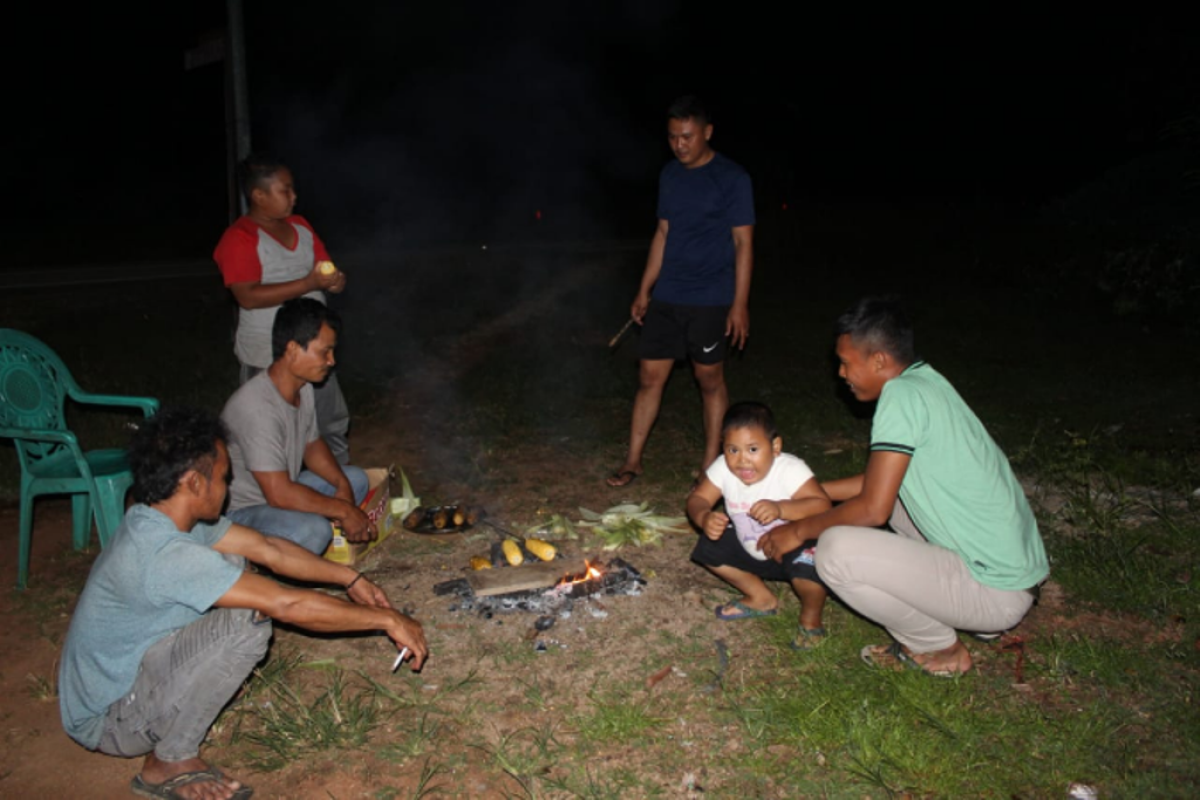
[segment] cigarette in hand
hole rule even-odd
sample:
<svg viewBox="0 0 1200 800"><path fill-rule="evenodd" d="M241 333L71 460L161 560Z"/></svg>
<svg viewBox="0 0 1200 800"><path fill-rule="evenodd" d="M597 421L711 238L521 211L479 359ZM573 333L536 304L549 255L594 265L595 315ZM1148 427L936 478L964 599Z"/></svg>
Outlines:
<svg viewBox="0 0 1200 800"><path fill-rule="evenodd" d="M390 671L393 673L397 670L404 660L409 654L410 650L406 646L401 649Z"/></svg>

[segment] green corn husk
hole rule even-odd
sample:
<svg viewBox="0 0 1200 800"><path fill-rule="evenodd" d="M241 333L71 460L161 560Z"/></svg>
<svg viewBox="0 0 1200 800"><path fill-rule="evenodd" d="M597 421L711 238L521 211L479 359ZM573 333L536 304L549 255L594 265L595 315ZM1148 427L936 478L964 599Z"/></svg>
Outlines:
<svg viewBox="0 0 1200 800"><path fill-rule="evenodd" d="M526 535L551 540L561 540L565 539L572 540L578 539L578 533L574 523L562 515L552 514L547 521L540 522L526 529Z"/></svg>
<svg viewBox="0 0 1200 800"><path fill-rule="evenodd" d="M602 540L604 549L614 550L626 545L640 546L661 544L662 535L666 532L685 530L687 523L686 517L657 515L644 502L640 504L623 504L611 507L600 514L585 508L579 509L582 518L578 525L589 528Z"/></svg>

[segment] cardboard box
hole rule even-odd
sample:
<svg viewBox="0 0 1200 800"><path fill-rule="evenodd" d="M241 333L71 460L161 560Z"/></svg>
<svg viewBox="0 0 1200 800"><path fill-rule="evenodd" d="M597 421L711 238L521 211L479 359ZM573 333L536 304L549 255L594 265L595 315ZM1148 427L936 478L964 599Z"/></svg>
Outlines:
<svg viewBox="0 0 1200 800"><path fill-rule="evenodd" d="M390 514L390 479L392 475L392 467L386 468L368 468L364 470L369 480L369 490L360 507L376 525L377 535L373 541L362 543L350 543L342 534L341 529L333 525L333 537L331 543L324 554L325 558L340 564L353 566L375 547L386 539L392 533L394 517Z"/></svg>

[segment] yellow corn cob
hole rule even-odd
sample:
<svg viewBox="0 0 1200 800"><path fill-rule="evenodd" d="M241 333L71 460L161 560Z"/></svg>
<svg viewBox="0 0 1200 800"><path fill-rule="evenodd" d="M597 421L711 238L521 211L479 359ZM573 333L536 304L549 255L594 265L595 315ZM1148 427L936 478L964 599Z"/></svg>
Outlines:
<svg viewBox="0 0 1200 800"><path fill-rule="evenodd" d="M557 551L554 545L539 539L529 538L525 540L525 548L543 561L552 561L556 556Z"/></svg>
<svg viewBox="0 0 1200 800"><path fill-rule="evenodd" d="M523 562L524 558L520 548L514 540L507 539L502 542L503 551L506 559L511 566L520 566Z"/></svg>
<svg viewBox="0 0 1200 800"><path fill-rule="evenodd" d="M477 556L470 559L470 566L472 570L477 570L490 569L492 566L489 559Z"/></svg>

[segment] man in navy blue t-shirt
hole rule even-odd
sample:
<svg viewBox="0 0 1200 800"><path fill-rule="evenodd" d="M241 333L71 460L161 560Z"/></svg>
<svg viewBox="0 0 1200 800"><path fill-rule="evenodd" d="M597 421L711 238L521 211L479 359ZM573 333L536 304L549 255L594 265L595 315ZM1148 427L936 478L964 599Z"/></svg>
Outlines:
<svg viewBox="0 0 1200 800"><path fill-rule="evenodd" d="M677 99L668 110L668 140L676 159L664 166L659 179L658 222L639 290L631 306L631 318L641 325L639 386L633 407L629 447L625 463L606 479L613 488L627 485L641 475L644 448L659 411L663 391L675 361L689 357L702 395L706 444L699 475L719 456L721 421L729 403L722 367L729 346L743 348L749 332L748 298L753 261L752 237L755 220L750 177L740 166L713 150L709 143L713 128L708 114L693 96Z"/></svg>

